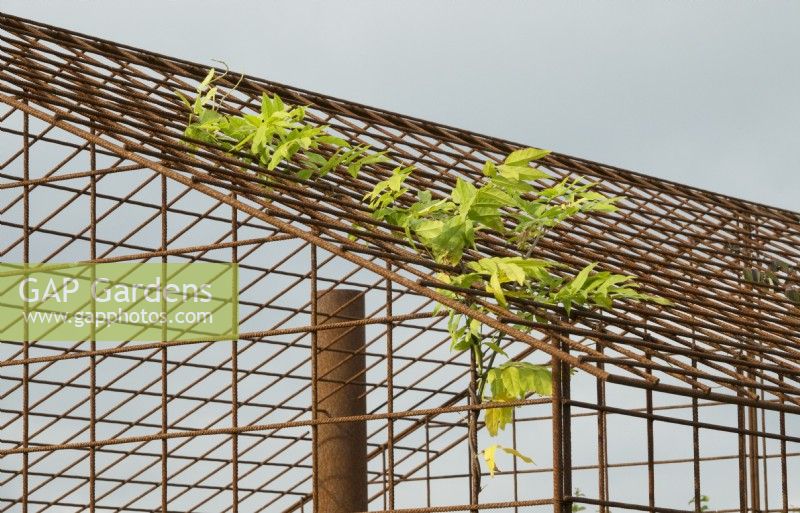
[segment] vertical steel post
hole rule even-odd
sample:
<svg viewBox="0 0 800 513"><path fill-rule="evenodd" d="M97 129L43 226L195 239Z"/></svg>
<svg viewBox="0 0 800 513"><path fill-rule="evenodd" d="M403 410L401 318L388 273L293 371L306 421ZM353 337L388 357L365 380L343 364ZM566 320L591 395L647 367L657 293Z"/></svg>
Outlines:
<svg viewBox="0 0 800 513"><path fill-rule="evenodd" d="M352 422L325 423L317 425L315 442L317 461L315 467L317 472L315 496L316 500L315 513L350 513L368 510L366 442L367 436L366 421ZM364 415L366 411L365 374L366 370L365 349L365 330L363 326L318 330L317 335L317 410L319 419L334 419L338 417ZM332 289L319 292L317 300L316 321L318 325L364 319L364 298L361 291L346 289Z"/></svg>
<svg viewBox="0 0 800 513"><path fill-rule="evenodd" d="M780 445L780 459L781 481L781 496L782 501L781 513L788 513L789 509L788 490L787 454L786 431L786 426L785 411L781 409L779 413ZM782 386L784 382L784 377L780 375L779 379ZM782 397L780 400L781 406L785 405Z"/></svg>
<svg viewBox="0 0 800 513"><path fill-rule="evenodd" d="M390 417L387 421L387 445L386 449L387 467L386 478L388 482L387 490L388 492L387 509L391 510L395 510L395 479L394 468L395 464L394 449L394 420ZM394 370L394 364L393 353L394 349L393 332L393 324L390 320L386 325L386 364L387 374L386 378L387 392L387 412L390 414L394 413L394 382L393 378ZM393 293L392 280L386 279L386 308L385 313L388 318L393 317ZM391 263L387 263L387 271L392 272L392 267Z"/></svg>
<svg viewBox="0 0 800 513"><path fill-rule="evenodd" d="M27 183L30 180L30 166L29 117L26 112L23 116L23 179L26 183L23 189L23 260L25 264L30 263L30 187ZM23 366L23 382L22 443L22 447L27 449L29 445L30 395L30 366L27 362L30 356L29 328L27 321L24 325L23 358L27 361ZM22 455L22 513L28 513L29 491L29 453L25 452ZM26 315L28 310L27 302L24 306Z"/></svg>
<svg viewBox="0 0 800 513"><path fill-rule="evenodd" d="M552 397L552 437L553 461L552 465L553 471L552 477L553 481L553 509L554 513L564 513L564 490L563 486L564 482L563 469L563 419L562 374L561 376L562 366L561 361L554 357L551 361L552 383L553 390Z"/></svg>
<svg viewBox="0 0 800 513"><path fill-rule="evenodd" d="M96 385L97 369L97 362L95 352L97 348L96 339L96 328L93 322L90 326L90 349L93 353L90 357L90 390L89 394L90 404L89 434L91 443L96 441L96 424L97 420L96 409L97 389ZM97 257L97 174L91 174L90 182L90 258L93 262ZM89 452L89 513L96 513L96 447L90 447ZM90 168L92 172L97 171L96 144L90 143ZM92 264L91 273L92 284L96 278L96 269ZM93 318L96 313L96 302L92 300L92 310ZM93 126L90 131L93 135L97 132Z"/></svg>
<svg viewBox="0 0 800 513"><path fill-rule="evenodd" d="M747 504L748 491L747 470L747 460L746 437L745 432L746 428L745 421L745 407L742 405L737 405L737 427L739 431L738 436L738 474L739 496L739 509L740 513L747 513L748 509Z"/></svg>
<svg viewBox="0 0 800 513"><path fill-rule="evenodd" d="M168 421L168 367L167 363L168 359L167 346L163 345L160 352L161 360L161 433L166 434L169 428ZM161 438L161 513L168 513L168 484L169 480L168 469L168 442L167 438ZM168 245L168 210L167 177L163 173L161 179L161 250L166 252ZM166 270L167 256L163 254L161 258L162 266L161 275L163 284L166 280ZM162 344L166 343L167 334L166 325L162 324L161 337ZM166 312L166 304L163 293L161 295L161 306L162 312Z"/></svg>
<svg viewBox="0 0 800 513"><path fill-rule="evenodd" d="M598 409L597 422L598 465L599 469L598 489L600 503L599 508L599 513L609 513L608 500L609 500L608 487L608 470L607 437L606 394L605 381L598 378L596 386L596 393ZM596 348L602 355L605 347L598 342ZM597 365L598 369L604 370L604 365L601 360ZM601 323L600 328L601 333L605 333L605 326Z"/></svg>
<svg viewBox="0 0 800 513"><path fill-rule="evenodd" d="M654 411L653 390L649 388L645 391L646 397L646 407L647 419L646 423L647 439L647 463L648 485L648 512L655 513L655 479L654 430ZM646 352L646 357L652 360L652 353ZM647 369L647 374L652 376L652 369Z"/></svg>
<svg viewBox="0 0 800 513"><path fill-rule="evenodd" d="M319 352L318 347L318 333L315 329L311 331L311 408L312 420L316 422L319 418L318 405L318 368L317 357ZM317 246L310 243L310 268L311 292L310 296L311 316L310 323L316 326L318 314L318 257ZM315 423L311 425L312 431L311 455L312 461L312 489L313 513L317 513L319 500L318 485L318 464L319 460L317 448L318 432L318 425Z"/></svg>
<svg viewBox="0 0 800 513"><path fill-rule="evenodd" d="M571 419L571 369L569 363L561 362L561 388L562 410L561 414L562 418L562 444L563 450L562 454L563 462L562 466L563 478L563 493L567 496L572 497L574 492L573 488L572 471L572 446L571 442L572 438ZM564 501L563 510L566 512L572 512L573 501ZM565 353L569 354L570 349L568 344L561 342L561 348Z"/></svg>
<svg viewBox="0 0 800 513"><path fill-rule="evenodd" d="M239 427L238 412L239 401L238 388L239 375L238 356L239 349L238 340L234 339L231 346L231 426L235 429ZM239 447L238 443L239 437L238 432L233 432L231 439L231 490L232 496L231 513L238 513L239 495L238 483L239 479L238 466L239 462L238 457ZM238 244L238 233L238 209L232 206L231 211L231 241ZM238 266L239 256L237 244L233 244L231 248L231 263ZM238 280L235 278L233 285L233 298L239 297ZM236 193L232 193L232 198L236 200ZM238 319L232 319L233 322L238 323Z"/></svg>

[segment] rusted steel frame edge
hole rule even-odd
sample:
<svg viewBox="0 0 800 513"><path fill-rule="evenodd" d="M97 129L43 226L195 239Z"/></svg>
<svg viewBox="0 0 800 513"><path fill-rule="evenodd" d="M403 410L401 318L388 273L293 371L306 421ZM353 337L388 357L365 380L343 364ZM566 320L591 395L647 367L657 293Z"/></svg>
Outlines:
<svg viewBox="0 0 800 513"><path fill-rule="evenodd" d="M312 101L320 110L334 114L347 110L349 116L368 123L381 123L397 129L411 128L422 135L439 138L444 137L446 142L462 145L473 146L477 144L488 145L491 151L509 151L522 145L512 141L389 111L248 75L243 75L246 83L289 92L292 96ZM158 68L163 72L168 69L172 73L183 72L187 78L197 78L205 73L208 66L187 60L177 58L50 25L3 13L0 17L4 22L2 28L14 34L27 33L39 38L45 38L58 45L77 48L80 41L82 47L111 60L123 57L122 49L127 50L124 56L130 61L132 51L137 58L135 64ZM784 209L731 197L624 169L565 154L554 154L552 158L555 163L563 165L564 161L591 167L595 173L606 175L625 176L623 181L641 187L657 189L667 186L688 199L699 201L711 201L724 204L729 208L775 217L781 222L795 221L797 213ZM95 44L86 45L89 40Z"/></svg>
<svg viewBox="0 0 800 513"><path fill-rule="evenodd" d="M81 263L109 263L136 260L148 259L161 256L181 255L198 252L205 252L209 250L213 250L239 247L295 239L296 237L289 235L278 234L271 236L239 240L228 242L224 242L193 246L182 247L173 249L163 250L157 250L133 254L93 259Z"/></svg>
<svg viewBox="0 0 800 513"><path fill-rule="evenodd" d="M753 406L773 411L783 411L789 413L800 414L800 407L762 400L750 399L743 397L722 394L714 392L705 392L694 389L660 383L653 383L614 374L609 374L606 379L607 382L622 385L654 390L654 391L687 397L696 397L721 402L719 403Z"/></svg>
<svg viewBox="0 0 800 513"><path fill-rule="evenodd" d="M498 403L490 402L478 404L410 410L391 413L379 413L331 418L324 418L252 425L222 428L200 429L181 431L158 432L153 434L100 440L93 442L79 442L64 444L43 445L32 447L19 447L11 449L0 450L0 457L15 454L38 452L50 452L62 450L87 449L91 447L101 447L131 443L196 437L201 436L239 434L248 432L306 427L323 424L330 424L395 419L424 416L436 416L442 414L457 413L480 410L543 404L551 404L552 398L543 398L511 401Z"/></svg>
<svg viewBox="0 0 800 513"><path fill-rule="evenodd" d="M463 511L475 511L491 509L499 509L520 506L545 506L553 503L552 499L533 499L535 500L517 501L467 504L448 506L440 506L416 508L408 508L388 510L382 510L358 513L443 513Z"/></svg>
<svg viewBox="0 0 800 513"><path fill-rule="evenodd" d="M60 175L56 175L45 178L24 180L8 184L0 184L0 190L8 189L32 185L37 185L59 181L71 180L80 178L91 177L109 174L139 170L143 168L142 165L124 165L83 172L78 172Z"/></svg>

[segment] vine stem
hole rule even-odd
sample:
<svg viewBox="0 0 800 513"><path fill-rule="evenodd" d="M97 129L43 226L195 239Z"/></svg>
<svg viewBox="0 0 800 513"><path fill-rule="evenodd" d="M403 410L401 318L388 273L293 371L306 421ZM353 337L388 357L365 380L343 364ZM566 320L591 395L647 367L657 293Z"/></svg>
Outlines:
<svg viewBox="0 0 800 513"><path fill-rule="evenodd" d="M480 381L478 392L478 398L479 405L482 401L486 383L487 382L488 374L492 369L494 364L495 359L498 353L490 348L487 348L487 351L492 351L492 353L485 369L481 368L479 371ZM501 338L501 334L498 333L497 337L495 339L495 344L499 346L499 342ZM485 355L481 355L478 361L481 363Z"/></svg>
<svg viewBox="0 0 800 513"><path fill-rule="evenodd" d="M470 504L477 504L479 501L479 496L481 488L481 473L478 458L479 453L477 429L479 410L472 410L467 414L468 424L468 437L470 449ZM479 377L477 370L481 364L479 363L483 356L478 345L471 348L470 355L471 364L470 373L470 381L468 389L469 402L473 404L480 404L480 400L476 395L477 381ZM469 510L475 513L478 512L477 508Z"/></svg>

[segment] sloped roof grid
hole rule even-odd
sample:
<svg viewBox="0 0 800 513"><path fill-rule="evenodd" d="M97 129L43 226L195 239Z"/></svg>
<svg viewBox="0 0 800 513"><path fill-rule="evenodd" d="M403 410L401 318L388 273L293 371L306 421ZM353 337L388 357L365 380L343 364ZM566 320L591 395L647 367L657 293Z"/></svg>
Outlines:
<svg viewBox="0 0 800 513"><path fill-rule="evenodd" d="M798 310L780 291L749 285L742 280L742 268L767 266L773 258L800 265L800 219L797 213L740 200L554 152L542 164L556 179L576 175L600 183L601 191L626 197L617 213L590 217L559 228L540 244L539 255L577 266L596 260L609 270L637 275L645 290L674 300L671 307L621 303L611 312L579 312L571 322L551 310L552 324L536 326L536 331L569 346L569 355L552 342L518 332L511 325L520 320L501 310L490 316L468 312L512 336L608 381L746 403L763 394L765 407L800 409ZM103 151L148 168L242 210L288 234L295 235L433 299L441 299L429 277L437 264L416 254L386 226L375 226L359 245L346 238L352 222L368 223L368 215L358 199L390 170L372 166L355 181L334 173L308 187L280 177L269 203L256 175L260 171L207 147L193 152L180 141L186 115L173 90L191 92L208 67L2 14L0 18L0 100L13 111L18 110L96 144ZM485 159L496 159L521 145L247 76L228 99L229 109L254 109L262 91L280 94L287 102L310 106L309 115L352 141L368 142L378 149L386 149L394 161L418 167L410 186L444 191L459 175L481 181L480 167ZM515 248L485 233L469 256L516 255ZM390 272L366 257L375 256L392 264ZM219 85L231 87L239 77L233 73ZM617 358L605 357L597 348L615 351ZM692 165L671 155L678 165Z"/></svg>

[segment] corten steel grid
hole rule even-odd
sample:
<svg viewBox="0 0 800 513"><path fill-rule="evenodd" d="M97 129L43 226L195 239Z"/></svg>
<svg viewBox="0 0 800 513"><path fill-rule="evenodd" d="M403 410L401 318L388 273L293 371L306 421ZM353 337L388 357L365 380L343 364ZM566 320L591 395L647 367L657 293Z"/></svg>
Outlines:
<svg viewBox="0 0 800 513"><path fill-rule="evenodd" d="M261 186L256 169L210 148L191 150L180 140L186 115L173 90L191 93L207 67L0 14L0 138L0 255L4 261L236 261L240 266L241 340L210 343L1 343L0 511L311 511L314 430L323 423L367 421L370 510L448 511L589 510L610 511L699 512L706 494L717 511L787 511L800 501L800 414L798 310L779 291L743 282L742 269L766 266L773 258L800 265L800 220L796 213L751 203L555 153L542 163L555 177L584 176L607 194L626 196L618 213L589 217L558 229L538 246L539 255L577 266L599 260L605 269L637 275L645 290L672 299L673 306L621 303L611 312L577 312L569 323L558 309L530 303L525 306L552 320L525 333L513 327L527 322L488 304L491 316L450 302L435 291L430 276L441 267L413 251L391 227L372 221L359 198L390 171L388 166L370 167L357 180L335 173L307 188L276 170L270 191ZM394 162L418 167L409 184L445 192L459 175L480 181L483 160L499 158L519 145L246 76L227 100L227 109L255 109L262 90L277 93L290 103L309 105L309 116L349 139L387 150ZM502 332L510 357L552 364L556 387L552 398L528 398L517 411L517 423L500 441L537 458L534 466L501 461L502 471L491 480L470 452L471 438L486 444L469 390L474 381L467 356L450 353L443 319L430 311L439 300ZM337 327L365 327L367 371L351 380L364 382L368 413L361 417L328 418L314 407L319 328L312 320L320 290L343 287L364 293L367 317ZM517 255L515 248L485 232L468 256ZM347 238L353 222L365 227L356 243Z"/></svg>

